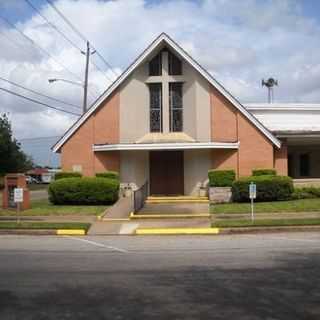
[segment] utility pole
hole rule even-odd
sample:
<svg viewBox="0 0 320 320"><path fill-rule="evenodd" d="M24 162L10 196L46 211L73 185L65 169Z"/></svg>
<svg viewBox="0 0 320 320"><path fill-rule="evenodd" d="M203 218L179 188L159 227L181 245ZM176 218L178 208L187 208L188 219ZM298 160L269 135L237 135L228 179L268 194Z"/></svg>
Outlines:
<svg viewBox="0 0 320 320"><path fill-rule="evenodd" d="M85 76L84 83L84 87L83 106L83 113L85 113L87 109L87 102L88 84L88 80L89 66L89 62L90 56L96 52L95 50L91 52L90 49L90 45L89 41L87 41L86 46L86 52L82 51L80 52L86 56L86 57Z"/></svg>

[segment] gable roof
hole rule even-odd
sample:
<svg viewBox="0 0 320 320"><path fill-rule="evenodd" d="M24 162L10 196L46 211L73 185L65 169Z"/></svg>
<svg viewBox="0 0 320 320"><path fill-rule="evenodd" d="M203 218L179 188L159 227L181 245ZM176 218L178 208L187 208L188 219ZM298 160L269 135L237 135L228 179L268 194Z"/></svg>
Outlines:
<svg viewBox="0 0 320 320"><path fill-rule="evenodd" d="M51 149L55 152L59 152L60 149L64 144L77 130L95 111L101 104L106 99L133 73L135 69L143 63L153 51L161 45L164 44L172 48L177 53L195 69L214 87L229 101L251 122L276 146L280 149L281 142L252 114L216 80L212 76L208 71L207 71L197 62L183 49L166 34L162 32L140 55L107 89L92 105L66 132L56 143Z"/></svg>

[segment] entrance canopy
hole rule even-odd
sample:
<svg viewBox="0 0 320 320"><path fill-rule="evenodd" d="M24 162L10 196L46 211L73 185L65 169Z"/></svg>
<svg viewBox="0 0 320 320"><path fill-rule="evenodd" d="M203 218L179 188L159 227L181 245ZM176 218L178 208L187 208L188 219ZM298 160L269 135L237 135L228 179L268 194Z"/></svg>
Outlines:
<svg viewBox="0 0 320 320"><path fill-rule="evenodd" d="M239 142L228 143L228 142L191 142L189 143L147 143L125 144L105 144L93 145L93 151L111 151L144 150L184 150L207 149L239 149Z"/></svg>

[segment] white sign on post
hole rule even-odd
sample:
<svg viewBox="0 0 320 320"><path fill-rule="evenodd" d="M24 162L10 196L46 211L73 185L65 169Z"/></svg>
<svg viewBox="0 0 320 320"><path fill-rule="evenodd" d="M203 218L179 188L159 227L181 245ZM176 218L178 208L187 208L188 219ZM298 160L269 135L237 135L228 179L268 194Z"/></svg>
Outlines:
<svg viewBox="0 0 320 320"><path fill-rule="evenodd" d="M255 185L252 181L249 186L249 197L251 200L251 219L253 223L254 219L254 200L256 197L256 190L257 192L256 183Z"/></svg>
<svg viewBox="0 0 320 320"><path fill-rule="evenodd" d="M14 188L14 202L17 203L17 222L20 223L20 205L23 201L23 188Z"/></svg>
<svg viewBox="0 0 320 320"><path fill-rule="evenodd" d="M15 188L14 191L14 202L19 203L23 202L23 188Z"/></svg>
<svg viewBox="0 0 320 320"><path fill-rule="evenodd" d="M256 183L255 185L252 181L249 186L249 195L250 199L255 199L256 197Z"/></svg>

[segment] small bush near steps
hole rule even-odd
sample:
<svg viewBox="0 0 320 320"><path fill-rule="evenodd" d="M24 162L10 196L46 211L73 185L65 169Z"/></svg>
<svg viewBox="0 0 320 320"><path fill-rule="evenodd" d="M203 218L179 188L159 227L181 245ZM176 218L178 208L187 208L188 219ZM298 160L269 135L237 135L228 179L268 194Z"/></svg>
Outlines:
<svg viewBox="0 0 320 320"><path fill-rule="evenodd" d="M63 179L68 178L81 178L82 176L83 175L79 172L75 172L61 171L63 172L59 172L55 174L55 180Z"/></svg>
<svg viewBox="0 0 320 320"><path fill-rule="evenodd" d="M277 173L275 169L256 169L252 170L252 176L256 176L269 175L273 175L273 176L277 175Z"/></svg>
<svg viewBox="0 0 320 320"><path fill-rule="evenodd" d="M105 178L114 179L119 180L119 173L115 171L108 171L104 172L96 173L96 177Z"/></svg>
<svg viewBox="0 0 320 320"><path fill-rule="evenodd" d="M285 176L262 175L260 176L254 176L242 178L236 181L232 185L232 195L233 201L238 202L246 202L250 201L249 196L249 186L251 182L255 183L257 187L257 196L256 201L270 201L287 200L291 199L294 190L292 178Z"/></svg>
<svg viewBox="0 0 320 320"><path fill-rule="evenodd" d="M211 170L208 172L209 182L209 186L212 187L231 187L235 179L235 171L233 170Z"/></svg>
<svg viewBox="0 0 320 320"><path fill-rule="evenodd" d="M51 183L48 190L50 202L57 205L110 205L114 203L118 200L119 186L119 181L107 178L87 177L81 178L71 178L59 179Z"/></svg>

